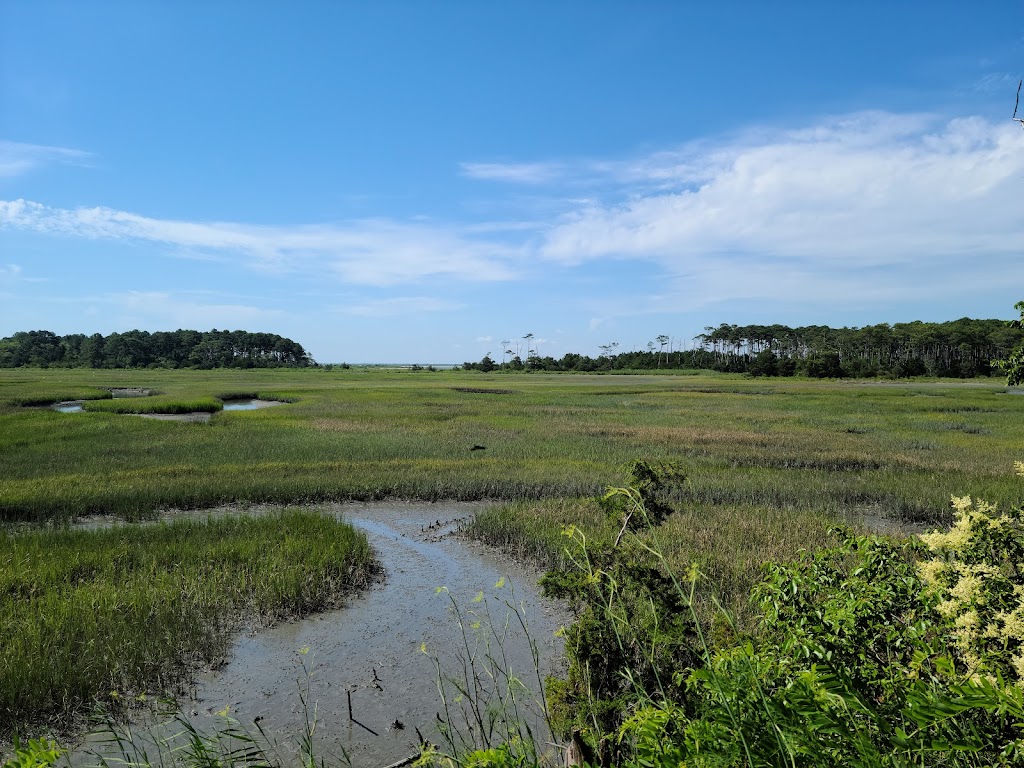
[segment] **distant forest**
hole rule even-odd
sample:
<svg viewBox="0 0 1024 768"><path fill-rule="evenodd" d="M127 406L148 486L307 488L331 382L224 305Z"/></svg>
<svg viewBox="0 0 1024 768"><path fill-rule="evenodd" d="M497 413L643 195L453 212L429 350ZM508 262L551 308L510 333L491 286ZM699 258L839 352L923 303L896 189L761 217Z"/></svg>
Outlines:
<svg viewBox="0 0 1024 768"><path fill-rule="evenodd" d="M90 335L76 334L60 336L48 331L19 332L10 337L0 338L0 369L26 366L82 368L243 368L304 367L316 364L299 343L275 334L240 331L219 331L215 329L205 332L186 330L152 333L136 330L104 336L98 333Z"/></svg>
<svg viewBox="0 0 1024 768"><path fill-rule="evenodd" d="M559 359L539 356L527 347L525 361L518 350L506 349L501 362L488 356L479 362L464 362L464 369L491 370L601 371L641 369L704 369L760 376L783 376L802 375L819 378L936 376L968 378L996 374L991 361L1005 357L1024 342L1024 329L996 319L982 320L964 318L942 323L916 322L872 325L860 328L801 327L721 324L694 338L698 345L691 350L673 349L668 336L663 335L647 344L647 350L616 353L617 343L604 345L598 358L571 353Z"/></svg>

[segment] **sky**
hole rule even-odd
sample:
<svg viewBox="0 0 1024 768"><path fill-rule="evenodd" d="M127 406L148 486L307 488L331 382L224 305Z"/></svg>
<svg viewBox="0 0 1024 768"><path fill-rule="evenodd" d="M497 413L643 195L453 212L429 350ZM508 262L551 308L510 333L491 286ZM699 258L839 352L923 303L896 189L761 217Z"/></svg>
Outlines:
<svg viewBox="0 0 1024 768"><path fill-rule="evenodd" d="M1010 120L1024 64L1024 2L1001 2L468 2L261 2L0 0L0 337L38 328L62 334L211 328L278 333L298 341L321 363L458 363L529 346L543 355L641 349L662 333L683 349L706 327L724 323L840 326L1018 316L1012 305L1024 298L1024 124Z"/></svg>

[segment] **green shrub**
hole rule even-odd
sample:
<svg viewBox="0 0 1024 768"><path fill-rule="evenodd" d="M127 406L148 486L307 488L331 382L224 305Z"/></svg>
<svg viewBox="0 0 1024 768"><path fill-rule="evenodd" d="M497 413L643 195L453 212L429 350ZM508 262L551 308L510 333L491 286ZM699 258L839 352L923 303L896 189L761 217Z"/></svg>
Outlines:
<svg viewBox="0 0 1024 768"><path fill-rule="evenodd" d="M1024 638L1024 586L1019 569L1024 558L1024 511L1019 507L998 515L993 505L955 498L952 531L902 541L835 530L836 543L783 564L769 564L754 596L761 622L750 636L737 635L713 647L706 640L707 617L699 611L701 580L694 569L682 582L664 566L664 559L624 523L618 547L589 549L584 536L572 530L574 572L550 574L545 583L580 603L578 620L567 635L568 679L547 685L563 730L583 739L593 763L649 768L657 766L967 766L1018 765L1024 757L1024 686L1020 686ZM636 482L630 488L613 489L610 496L625 501L625 521L637 517L655 523L644 511L648 493Z"/></svg>

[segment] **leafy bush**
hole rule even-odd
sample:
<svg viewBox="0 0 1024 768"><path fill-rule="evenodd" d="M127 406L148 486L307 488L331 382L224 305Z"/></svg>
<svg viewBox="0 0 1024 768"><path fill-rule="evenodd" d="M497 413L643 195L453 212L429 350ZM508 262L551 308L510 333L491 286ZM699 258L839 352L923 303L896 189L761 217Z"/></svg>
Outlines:
<svg viewBox="0 0 1024 768"><path fill-rule="evenodd" d="M784 564L769 564L753 596L761 616L757 632L708 645L708 621L699 608L702 583L695 569L681 582L633 531L629 520L658 521L644 511L653 487L635 473L632 487L611 490L605 501L617 500L624 522L617 546L591 551L580 531L570 530L575 572L548 574L547 589L579 602L579 618L568 634L569 673L566 680L549 682L548 692L564 732L585 743L583 753L591 764L631 766L773 766L777 765L926 766L1018 765L1024 758L1024 512L1019 506L1000 514L992 505L954 498L953 529L904 542L837 529L835 544Z"/></svg>

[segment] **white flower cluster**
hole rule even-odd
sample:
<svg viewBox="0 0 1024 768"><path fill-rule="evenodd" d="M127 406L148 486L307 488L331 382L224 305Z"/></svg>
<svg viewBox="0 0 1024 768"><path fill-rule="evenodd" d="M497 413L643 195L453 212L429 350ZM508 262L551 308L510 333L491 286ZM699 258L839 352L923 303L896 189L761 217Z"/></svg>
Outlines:
<svg viewBox="0 0 1024 768"><path fill-rule="evenodd" d="M920 537L933 554L932 559L921 562L918 567L922 582L940 599L935 609L952 624L953 645L969 676L993 678L998 674L1024 688L1024 562L1017 562L1024 550L1024 508L1018 506L1002 512L993 504L966 496L952 498L954 523L948 532L933 532ZM1015 472L1024 477L1024 461L1014 463Z"/></svg>

